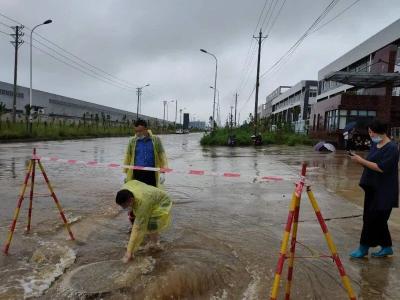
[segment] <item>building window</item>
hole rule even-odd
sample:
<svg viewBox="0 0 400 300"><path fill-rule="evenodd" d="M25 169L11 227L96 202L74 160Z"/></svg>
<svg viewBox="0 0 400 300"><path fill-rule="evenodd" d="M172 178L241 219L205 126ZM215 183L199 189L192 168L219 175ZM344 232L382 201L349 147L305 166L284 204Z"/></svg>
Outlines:
<svg viewBox="0 0 400 300"><path fill-rule="evenodd" d="M347 115L348 111L346 110L340 110L339 125L339 129L344 129L344 128L346 125L347 119Z"/></svg>
<svg viewBox="0 0 400 300"><path fill-rule="evenodd" d="M334 131L339 128L338 127L339 114L339 110L332 110L325 113L325 121L326 127L325 125L325 130L330 131Z"/></svg>
<svg viewBox="0 0 400 300"><path fill-rule="evenodd" d="M0 94L2 95L6 95L11 97L15 96L14 95L13 91L9 90L6 90L0 89ZM17 93L17 98L24 98L24 94L22 93Z"/></svg>
<svg viewBox="0 0 400 300"><path fill-rule="evenodd" d="M315 90L309 90L309 97L312 98L317 96L317 91Z"/></svg>
<svg viewBox="0 0 400 300"><path fill-rule="evenodd" d="M368 110L349 110L351 111L344 110L340 110L339 120L339 124L338 129L344 129L346 125L347 124L351 122L356 122L360 124L366 124L371 120L376 117L376 111Z"/></svg>
<svg viewBox="0 0 400 300"><path fill-rule="evenodd" d="M400 46L398 46L397 51L397 53L394 68L394 72L400 73ZM394 87L392 91L392 96L400 96L400 87Z"/></svg>

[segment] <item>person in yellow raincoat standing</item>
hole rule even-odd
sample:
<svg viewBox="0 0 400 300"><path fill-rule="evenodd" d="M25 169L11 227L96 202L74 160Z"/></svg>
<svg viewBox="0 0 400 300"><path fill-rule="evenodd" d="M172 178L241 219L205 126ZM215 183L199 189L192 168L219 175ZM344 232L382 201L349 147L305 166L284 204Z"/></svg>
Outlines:
<svg viewBox="0 0 400 300"><path fill-rule="evenodd" d="M134 124L135 136L130 139L126 152L124 161L124 165L133 166L164 168L168 168L166 154L160 138L152 133L147 127L147 121L138 119ZM134 179L156 187L160 187L160 172L156 172L141 170L135 170L124 168L124 172L126 173L126 177L125 182L127 182Z"/></svg>
<svg viewBox="0 0 400 300"><path fill-rule="evenodd" d="M122 207L122 208L131 210L135 217L125 255L122 260L126 263L134 258L134 252L138 249L146 234L148 234L152 243L159 246L159 233L168 227L171 221L171 212L172 202L167 193L160 189L143 183L136 180L131 180L124 184L121 190L116 194L116 203Z"/></svg>

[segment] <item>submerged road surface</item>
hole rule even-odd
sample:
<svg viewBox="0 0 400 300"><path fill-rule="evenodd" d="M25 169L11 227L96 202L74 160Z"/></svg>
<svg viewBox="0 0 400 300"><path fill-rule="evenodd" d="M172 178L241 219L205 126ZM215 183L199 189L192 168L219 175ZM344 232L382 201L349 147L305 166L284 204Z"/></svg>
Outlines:
<svg viewBox="0 0 400 300"><path fill-rule="evenodd" d="M69 241L57 210L37 169L31 234L25 234L29 192L24 201L8 257L0 254L0 299L16 299L35 297L44 299L268 299L271 288L290 200L294 187L294 178L298 175L302 160L310 165L309 178L356 294L359 299L400 299L400 259L396 256L386 259L349 260L348 253L358 244L362 218L362 193L357 184L362 169L350 162L344 153L320 154L305 146L293 147L269 146L257 148L202 148L199 144L200 134L162 136L171 168L181 170L195 169L216 172L240 172L242 177L236 178L175 174L167 174L165 188L173 199L173 225L161 237L162 250L149 250L144 242L132 263L124 265L118 260L123 256L130 229L127 217L114 203L114 197L122 182L121 170L63 164L54 162L43 162L45 168L70 222L77 241ZM56 142L0 144L0 242L5 242L28 161L33 147L37 147L39 155L88 161L121 163L128 138L107 138L87 140ZM305 194L303 194L298 235L297 256L302 257L295 260L292 299L346 299L347 295L342 286L338 271L331 259L316 257L322 254L329 254L321 230ZM396 254L398 254L400 236L398 211L394 211L390 225ZM256 176L280 176L286 179L282 181L259 182ZM282 297L285 284L279 289ZM286 269L282 277L286 278Z"/></svg>

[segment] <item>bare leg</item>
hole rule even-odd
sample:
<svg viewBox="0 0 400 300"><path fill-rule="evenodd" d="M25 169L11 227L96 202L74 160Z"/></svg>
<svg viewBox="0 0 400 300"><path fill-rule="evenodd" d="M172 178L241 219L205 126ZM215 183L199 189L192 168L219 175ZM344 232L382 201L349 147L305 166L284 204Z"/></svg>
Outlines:
<svg viewBox="0 0 400 300"><path fill-rule="evenodd" d="M153 234L149 234L149 238L151 243L155 245L159 245L160 244L159 239L159 234L157 233L151 233Z"/></svg>
<svg viewBox="0 0 400 300"><path fill-rule="evenodd" d="M149 242L147 246L147 249L150 250L160 250L162 249L160 243L159 238L159 234L157 233L151 233L153 234L149 234Z"/></svg>

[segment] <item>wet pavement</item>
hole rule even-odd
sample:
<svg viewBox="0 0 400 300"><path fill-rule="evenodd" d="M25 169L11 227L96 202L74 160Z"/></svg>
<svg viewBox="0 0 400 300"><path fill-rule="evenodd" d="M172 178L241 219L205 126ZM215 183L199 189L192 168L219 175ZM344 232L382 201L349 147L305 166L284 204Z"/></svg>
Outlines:
<svg viewBox="0 0 400 300"><path fill-rule="evenodd" d="M229 178L175 174L167 175L165 187L173 199L173 225L161 237L162 250L155 251L142 246L130 266L124 266L118 261L123 255L129 235L129 224L126 216L114 203L114 196L122 182L121 170L94 168L50 162L42 162L72 225L77 241L70 241L56 209L39 174L35 188L40 197L34 199L32 233L24 234L29 198L25 199L8 257L0 254L0 299L16 299L34 297L45 299L263 299L269 297L294 181L299 172L301 162L306 161L311 168L308 177L355 291L359 299L400 299L399 258L350 260L347 255L358 243L362 219L362 192L358 186L361 168L353 164L343 152L329 154L314 152L311 147L268 146L257 148L202 148L199 144L200 134L161 136L168 154L170 167L179 170L196 169L218 172L241 172L242 178ZM0 241L5 241L28 160L33 147L37 148L40 155L100 162L121 162L128 138L108 138L76 141L6 144L0 144ZM292 299L347 299L333 260L314 257L296 259L292 292ZM303 257L329 253L318 223L305 194L303 194L298 236L297 255ZM390 225L395 251L400 247L399 210L394 210ZM253 179L259 176L281 176L288 180L277 182L261 182ZM280 289L282 297L284 285Z"/></svg>

